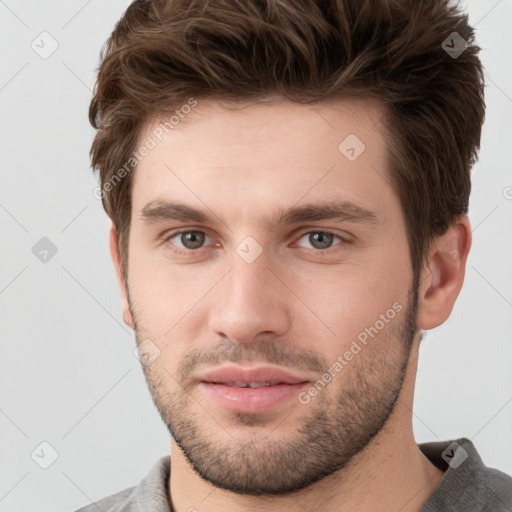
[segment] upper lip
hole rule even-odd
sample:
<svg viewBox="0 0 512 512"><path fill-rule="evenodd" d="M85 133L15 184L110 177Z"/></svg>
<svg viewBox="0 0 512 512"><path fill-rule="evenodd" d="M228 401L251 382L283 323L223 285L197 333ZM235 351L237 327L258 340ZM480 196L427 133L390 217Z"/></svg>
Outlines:
<svg viewBox="0 0 512 512"><path fill-rule="evenodd" d="M236 366L229 366L210 371L200 376L199 380L212 383L242 382L249 383L263 383L267 382L293 384L307 382L308 380L299 376L295 375L290 372L278 367L264 366L249 369Z"/></svg>

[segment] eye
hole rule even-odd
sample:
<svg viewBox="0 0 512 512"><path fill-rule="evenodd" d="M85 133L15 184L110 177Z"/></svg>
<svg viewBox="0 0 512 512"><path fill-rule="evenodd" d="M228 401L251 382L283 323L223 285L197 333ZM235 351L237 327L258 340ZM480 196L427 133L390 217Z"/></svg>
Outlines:
<svg viewBox="0 0 512 512"><path fill-rule="evenodd" d="M203 248L206 240L211 238L205 232L197 230L184 230L172 233L165 237L165 242L169 242L170 247L173 252L180 254L189 255ZM325 252L332 247L335 239L342 241L338 245L342 245L349 244L349 241L340 236L328 231L309 231L301 235L299 240L304 239L310 244L310 248L299 243L298 245L314 252Z"/></svg>
<svg viewBox="0 0 512 512"><path fill-rule="evenodd" d="M323 231L310 231L302 235L299 240L307 236L307 242L311 244L312 248L316 250L325 250L331 248L334 239L339 239L344 243L348 243L348 241L342 238L342 237L331 232ZM342 243L337 245L343 245Z"/></svg>
<svg viewBox="0 0 512 512"><path fill-rule="evenodd" d="M200 249L204 242L206 238L210 238L207 234L201 231L181 231L173 233L166 237L166 241L169 241L173 245L177 246L177 249L172 248L175 252L182 253L189 253L194 251ZM171 241L176 238L175 242ZM181 246L178 244L182 244Z"/></svg>

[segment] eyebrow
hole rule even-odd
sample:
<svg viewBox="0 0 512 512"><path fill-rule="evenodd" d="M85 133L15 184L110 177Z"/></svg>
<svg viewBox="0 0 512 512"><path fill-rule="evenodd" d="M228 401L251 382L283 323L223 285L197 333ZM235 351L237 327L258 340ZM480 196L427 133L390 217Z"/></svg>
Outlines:
<svg viewBox="0 0 512 512"><path fill-rule="evenodd" d="M271 224L292 224L311 221L330 220L347 221L360 224L379 225L379 218L376 213L352 202L344 200L331 200L319 203L309 203L284 209L275 210L270 219ZM167 221L196 222L212 226L218 219L213 213L190 206L177 200L166 199L151 201L140 211L140 218L147 225Z"/></svg>

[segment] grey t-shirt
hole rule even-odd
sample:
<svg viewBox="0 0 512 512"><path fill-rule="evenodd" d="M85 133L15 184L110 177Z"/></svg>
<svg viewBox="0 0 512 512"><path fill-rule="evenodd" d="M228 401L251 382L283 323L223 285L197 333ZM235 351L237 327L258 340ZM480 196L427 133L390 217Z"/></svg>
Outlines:
<svg viewBox="0 0 512 512"><path fill-rule="evenodd" d="M512 477L498 470L486 467L471 441L465 437L454 441L432 442L417 445L430 461L445 472L438 487L419 512L512 512ZM167 493L170 468L170 456L164 456L155 463L148 474L137 486L126 489L82 508L75 512L171 512Z"/></svg>

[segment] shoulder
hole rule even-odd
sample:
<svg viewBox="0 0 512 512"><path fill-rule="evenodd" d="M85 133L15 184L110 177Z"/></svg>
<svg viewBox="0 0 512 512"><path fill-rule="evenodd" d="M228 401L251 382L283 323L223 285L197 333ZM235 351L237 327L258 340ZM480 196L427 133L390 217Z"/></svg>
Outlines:
<svg viewBox="0 0 512 512"><path fill-rule="evenodd" d="M103 512L138 512L136 500L136 488L135 486L106 497L96 502L90 504L75 511L76 512L98 512L99 509Z"/></svg>
<svg viewBox="0 0 512 512"><path fill-rule="evenodd" d="M439 486L422 509L421 512L448 511L455 512L471 510L475 512L512 512L512 477L503 472L485 465L473 443L467 437L451 441L426 443L419 446L426 457L435 465L444 471L444 475Z"/></svg>
<svg viewBox="0 0 512 512"><path fill-rule="evenodd" d="M106 497L77 510L74 512L139 512L143 510L146 512L170 512L171 508L169 503L167 485L170 472L170 456L162 457L154 463L149 472L140 482L137 486L131 487Z"/></svg>
<svg viewBox="0 0 512 512"><path fill-rule="evenodd" d="M483 510L497 512L512 512L512 477L496 469L486 467L478 469L475 473L475 491L482 498L482 502L486 502Z"/></svg>

